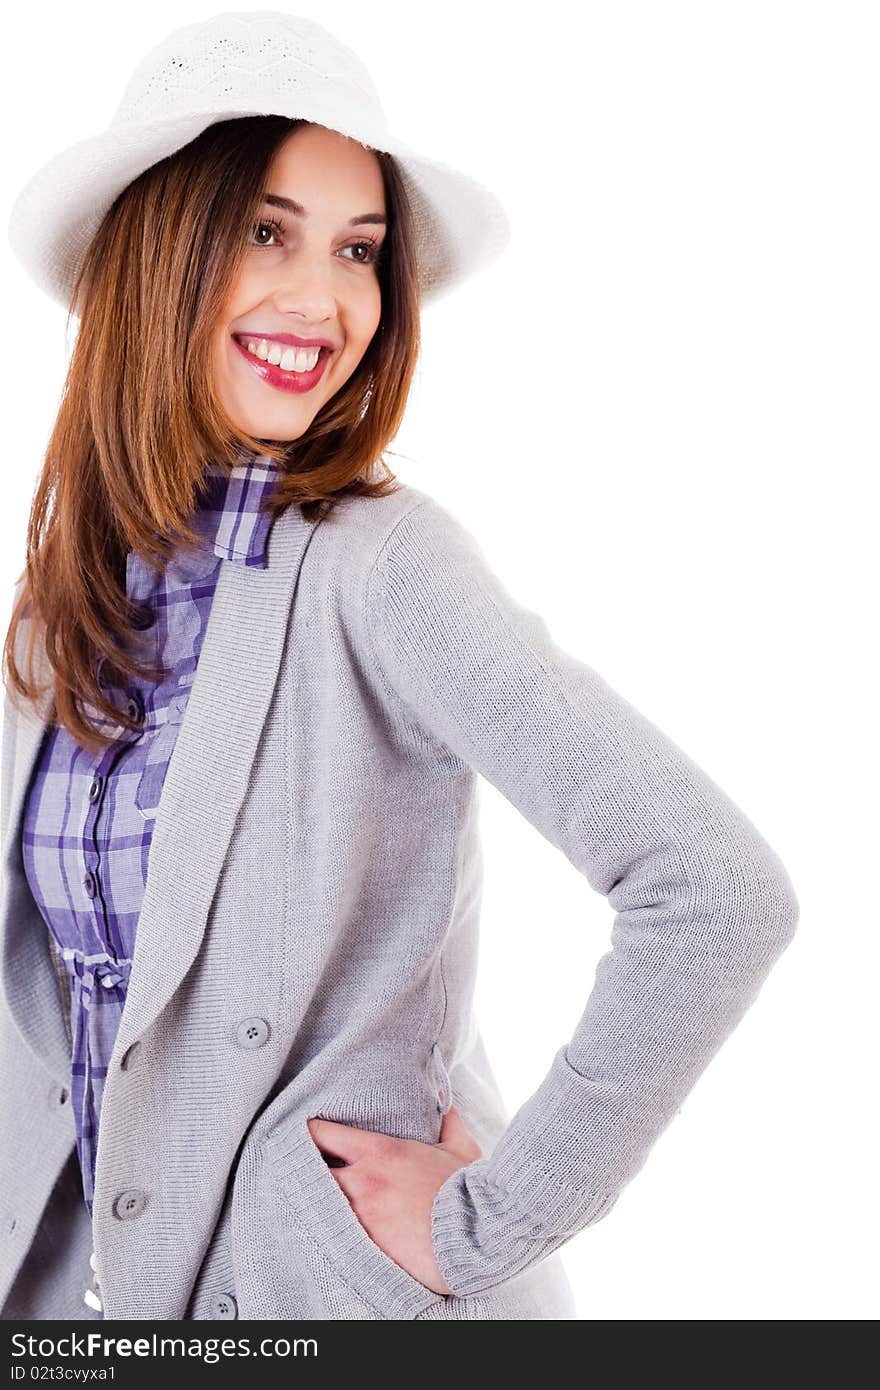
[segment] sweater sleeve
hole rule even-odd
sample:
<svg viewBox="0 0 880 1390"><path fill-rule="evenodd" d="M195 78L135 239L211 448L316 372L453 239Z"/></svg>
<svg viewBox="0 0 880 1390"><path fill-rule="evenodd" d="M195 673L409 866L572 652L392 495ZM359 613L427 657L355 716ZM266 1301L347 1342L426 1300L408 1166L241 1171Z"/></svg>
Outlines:
<svg viewBox="0 0 880 1390"><path fill-rule="evenodd" d="M369 572L365 618L379 670L412 721L487 778L607 899L614 912L610 949L598 962L592 989L572 1037L560 1044L538 1089L518 1109L490 1154L453 1172L438 1191L432 1208L432 1238L439 1269L455 1295L484 1291L535 1264L609 1211L712 1058L754 1000L766 976L793 936L799 916L799 902L780 858L743 812L704 771L593 669L555 644L542 617L516 603L490 569L471 533L443 506L428 496L397 521Z"/></svg>

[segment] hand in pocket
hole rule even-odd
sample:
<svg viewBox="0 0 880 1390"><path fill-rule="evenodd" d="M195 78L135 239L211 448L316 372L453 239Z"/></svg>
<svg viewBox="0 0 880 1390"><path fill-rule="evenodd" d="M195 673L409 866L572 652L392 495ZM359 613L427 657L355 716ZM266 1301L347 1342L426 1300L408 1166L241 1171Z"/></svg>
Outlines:
<svg viewBox="0 0 880 1390"><path fill-rule="evenodd" d="M328 1168L372 1240L410 1275L435 1292L446 1295L452 1292L441 1274L435 1258L431 1228L431 1212L435 1196L448 1177L459 1168L484 1155L453 1104L442 1119L440 1138L436 1144L407 1140L316 1117L308 1118L308 1129L321 1152L344 1160L345 1166Z"/></svg>

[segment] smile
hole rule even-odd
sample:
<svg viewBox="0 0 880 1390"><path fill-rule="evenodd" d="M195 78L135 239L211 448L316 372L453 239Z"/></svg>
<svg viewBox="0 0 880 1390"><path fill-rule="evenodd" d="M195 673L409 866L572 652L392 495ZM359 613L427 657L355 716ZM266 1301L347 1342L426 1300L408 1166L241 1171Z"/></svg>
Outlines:
<svg viewBox="0 0 880 1390"><path fill-rule="evenodd" d="M269 345L266 340L242 339L233 334L233 341L239 353L262 381L275 389L297 393L304 393L314 388L323 376L331 350L323 346L317 350L317 357L315 361L315 350L282 348L276 343ZM297 366L307 365L314 361L308 370L297 370ZM277 363L269 360L273 356L278 358ZM254 349L247 347L248 343L254 343ZM260 347L266 355L260 355Z"/></svg>

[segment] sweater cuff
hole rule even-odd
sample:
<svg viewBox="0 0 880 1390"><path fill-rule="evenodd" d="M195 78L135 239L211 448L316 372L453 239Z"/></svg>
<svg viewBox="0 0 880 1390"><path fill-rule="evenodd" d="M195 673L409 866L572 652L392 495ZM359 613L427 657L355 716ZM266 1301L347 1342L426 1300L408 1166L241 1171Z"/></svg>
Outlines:
<svg viewBox="0 0 880 1390"><path fill-rule="evenodd" d="M436 1262L453 1295L463 1297L491 1289L537 1264L563 1245L576 1232L559 1230L547 1236L541 1218L523 1212L509 1192L494 1186L486 1176L488 1160L482 1159L456 1170L444 1183L435 1197L431 1215L432 1240ZM583 1219L578 1229L600 1219L616 1201L616 1195L583 1197L581 1204Z"/></svg>
<svg viewBox="0 0 880 1390"><path fill-rule="evenodd" d="M438 1267L454 1296L465 1296L485 1291L539 1263L577 1233L607 1215L620 1194L620 1186L594 1191L584 1173L577 1173L560 1115L567 1112L571 1124L576 1079L561 1048L548 1077L512 1120L490 1156L475 1160L451 1173L435 1195L431 1213L432 1242Z"/></svg>

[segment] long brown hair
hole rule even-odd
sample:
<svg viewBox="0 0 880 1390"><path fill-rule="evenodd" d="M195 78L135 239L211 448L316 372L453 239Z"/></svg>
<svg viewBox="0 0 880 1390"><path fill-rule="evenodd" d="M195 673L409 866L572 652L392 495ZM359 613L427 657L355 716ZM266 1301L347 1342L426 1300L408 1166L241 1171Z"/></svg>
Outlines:
<svg viewBox="0 0 880 1390"><path fill-rule="evenodd" d="M185 549L200 542L188 523L209 461L227 469L247 458L268 454L278 466L279 479L264 508L275 517L293 503L312 522L344 494L384 496L397 490L383 454L400 427L420 348L419 292L410 207L399 168L391 156L374 150L383 175L389 223L379 267L382 307L379 327L354 373L296 441L282 442L254 438L232 424L213 392L210 353L217 322L243 257L266 189L269 167L280 144L304 122L270 114L220 121L129 184L110 207L86 253L73 288L69 312L81 320L29 517L26 554L3 650L4 685L15 706L54 695L55 719L95 756L113 741L104 721L135 728L127 714L107 701L97 682L97 659L102 653L115 680L160 678L164 670L143 663L131 649L147 616L126 596L126 553L133 548L157 571L178 545ZM51 670L47 683L38 681L33 655L40 639ZM16 663L18 627L30 622L24 672ZM98 712L98 722L88 719L86 704Z"/></svg>

